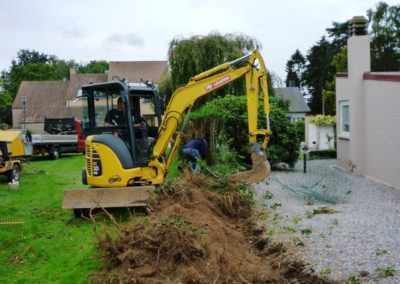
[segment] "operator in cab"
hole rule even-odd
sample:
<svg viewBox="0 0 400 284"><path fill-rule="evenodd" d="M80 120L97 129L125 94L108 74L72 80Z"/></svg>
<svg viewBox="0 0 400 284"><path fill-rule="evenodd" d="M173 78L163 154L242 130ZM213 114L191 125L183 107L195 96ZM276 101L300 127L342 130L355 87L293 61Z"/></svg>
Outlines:
<svg viewBox="0 0 400 284"><path fill-rule="evenodd" d="M117 126L126 125L125 116L124 111L125 113L125 105L123 102L121 97L119 97L117 101L117 106L107 112L104 122L104 126ZM142 127L142 128L147 126L147 124L144 118L140 116L137 118L132 117L134 124L133 122L134 127Z"/></svg>
<svg viewBox="0 0 400 284"><path fill-rule="evenodd" d="M121 97L119 97L117 101L117 105L116 108L114 108L108 111L104 121L104 126L119 126L125 124L125 115L124 117L125 106L123 102Z"/></svg>

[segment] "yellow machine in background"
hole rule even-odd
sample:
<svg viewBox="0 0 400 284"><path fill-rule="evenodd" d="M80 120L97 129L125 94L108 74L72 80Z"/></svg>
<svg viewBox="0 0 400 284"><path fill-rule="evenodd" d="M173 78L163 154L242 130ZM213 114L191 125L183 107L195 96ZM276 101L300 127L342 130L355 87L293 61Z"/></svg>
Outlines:
<svg viewBox="0 0 400 284"><path fill-rule="evenodd" d="M0 133L0 175L6 175L10 182L19 180L19 173L22 167L21 160L20 162L19 158L25 155L23 138L24 138L23 132L19 130L2 130Z"/></svg>
<svg viewBox="0 0 400 284"><path fill-rule="evenodd" d="M266 158L266 150L271 132L269 122L269 100L267 88L267 71L261 54L256 50L250 54L234 61L222 64L191 78L188 84L176 90L167 105L163 119L160 104L160 97L154 84L128 84L117 81L82 86L82 95L84 110L84 131L87 137L85 145L86 166L83 171L83 182L93 187L86 190L70 190L64 192L63 208L83 209L97 207L120 207L143 206L154 187L164 183L175 152L180 143L181 133L185 126L187 115L198 100L208 94L240 78L245 78L246 84L249 140L253 165L252 170L231 176L232 180L253 182L260 181L267 177L271 168ZM154 107L155 124L144 129L136 123L141 115L140 105L151 100ZM115 105L119 97L124 102L123 113L119 111L119 121L106 128L103 122L106 115ZM265 117L265 128L261 129L257 128L259 95L262 95ZM167 158L166 154L167 145L172 145ZM123 123L119 122L121 117L123 117ZM262 141L261 145L256 141Z"/></svg>

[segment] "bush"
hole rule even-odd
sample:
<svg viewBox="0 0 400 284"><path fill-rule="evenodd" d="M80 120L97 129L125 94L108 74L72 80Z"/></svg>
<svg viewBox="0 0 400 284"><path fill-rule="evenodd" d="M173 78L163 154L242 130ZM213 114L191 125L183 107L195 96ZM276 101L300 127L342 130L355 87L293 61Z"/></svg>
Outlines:
<svg viewBox="0 0 400 284"><path fill-rule="evenodd" d="M191 113L190 118L194 123L204 121L211 116L219 120L220 130L216 138L218 141L213 145L220 144L227 144L231 149L235 149L237 155L245 163L250 161L249 152L247 104L247 100L245 96L239 96L227 95L227 96L215 99L207 103L200 109ZM270 121L272 134L268 148L269 160L272 165L282 162L287 163L291 168L295 164L299 155L299 140L295 124L291 123L287 116L286 112L277 106L277 104L271 104L270 109ZM259 128L265 128L265 121L261 103L260 103L259 112ZM214 144L211 140L209 144ZM207 137L213 137L208 134Z"/></svg>
<svg viewBox="0 0 400 284"><path fill-rule="evenodd" d="M335 149L328 149L330 150L325 150L313 151L309 152L309 159L336 159L337 155L337 153Z"/></svg>
<svg viewBox="0 0 400 284"><path fill-rule="evenodd" d="M299 156L300 141L297 135L296 127L294 123L289 120L285 111L272 105L271 108L270 116L272 135L269 148L268 149L269 156L269 160L272 166L273 166L281 162L285 163L289 165L289 167L293 168Z"/></svg>
<svg viewBox="0 0 400 284"><path fill-rule="evenodd" d="M310 117L309 119L309 123L313 123L317 125L321 125L328 126L335 125L336 123L336 116L324 115L317 115L313 117Z"/></svg>
<svg viewBox="0 0 400 284"><path fill-rule="evenodd" d="M300 141L305 141L305 122L304 120L300 120L294 123L296 128L297 136L297 137L299 140Z"/></svg>

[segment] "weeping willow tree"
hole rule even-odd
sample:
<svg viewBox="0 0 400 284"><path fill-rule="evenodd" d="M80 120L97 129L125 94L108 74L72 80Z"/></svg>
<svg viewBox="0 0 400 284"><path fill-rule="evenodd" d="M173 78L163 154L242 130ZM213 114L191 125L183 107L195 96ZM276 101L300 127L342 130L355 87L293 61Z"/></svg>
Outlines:
<svg viewBox="0 0 400 284"><path fill-rule="evenodd" d="M255 49L260 49L261 45L259 41L253 38L243 34L230 34L222 35L216 32L213 32L206 36L193 36L189 38L177 37L170 42L168 52L168 59L170 70L169 76L165 76L160 83L160 90L165 96L168 103L173 91L187 83L191 77L221 64L225 62L231 61L247 54ZM216 92L218 94L244 94L244 84L243 80L239 80Z"/></svg>

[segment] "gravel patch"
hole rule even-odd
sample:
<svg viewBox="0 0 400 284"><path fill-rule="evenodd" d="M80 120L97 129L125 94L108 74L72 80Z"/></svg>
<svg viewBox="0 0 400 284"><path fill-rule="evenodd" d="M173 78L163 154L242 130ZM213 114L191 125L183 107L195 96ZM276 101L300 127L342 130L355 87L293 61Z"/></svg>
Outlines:
<svg viewBox="0 0 400 284"><path fill-rule="evenodd" d="M286 243L293 257L309 263L315 271L332 280L344 281L350 278L357 279L362 283L400 283L400 189L390 187L360 176L342 171L336 167L336 160L314 160L307 163L307 173L303 173L303 163L298 163L293 171L273 171L270 177L263 182L255 185L256 194L259 205L267 210L262 219L267 223L267 234L273 241ZM329 207L337 212L333 214L313 214L314 210L320 207ZM394 276L387 275L394 271Z"/></svg>

